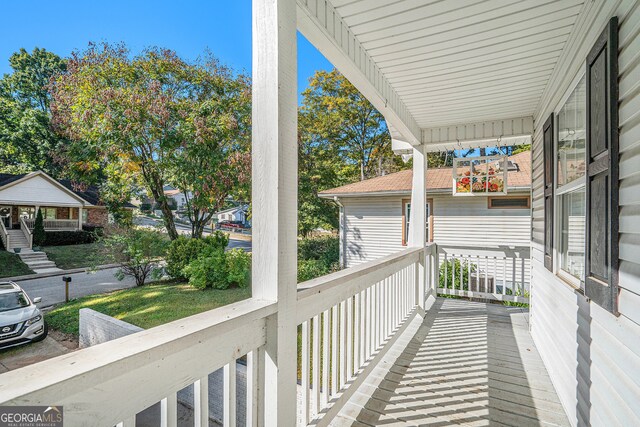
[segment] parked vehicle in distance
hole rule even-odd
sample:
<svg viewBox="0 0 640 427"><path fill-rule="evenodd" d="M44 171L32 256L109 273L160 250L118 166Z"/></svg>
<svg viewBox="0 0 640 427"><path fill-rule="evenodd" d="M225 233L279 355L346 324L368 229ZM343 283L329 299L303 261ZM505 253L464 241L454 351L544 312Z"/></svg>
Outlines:
<svg viewBox="0 0 640 427"><path fill-rule="evenodd" d="M231 228L245 228L244 223L241 221L222 221L218 223L218 228L230 227Z"/></svg>
<svg viewBox="0 0 640 427"><path fill-rule="evenodd" d="M14 282L0 282L0 348L4 348L11 347L32 342L42 341L47 335L48 331L47 325L41 312L35 304L41 301L39 297L31 300L24 290Z"/></svg>

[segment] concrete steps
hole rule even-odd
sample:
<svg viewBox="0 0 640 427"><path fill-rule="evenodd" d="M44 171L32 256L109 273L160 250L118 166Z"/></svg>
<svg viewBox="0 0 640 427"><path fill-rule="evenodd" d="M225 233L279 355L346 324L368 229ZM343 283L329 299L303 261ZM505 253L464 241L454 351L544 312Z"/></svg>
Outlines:
<svg viewBox="0 0 640 427"><path fill-rule="evenodd" d="M58 271L62 270L57 267L54 262L49 260L45 252L36 252L30 249L24 249L18 254L23 262L32 270L36 273L46 273Z"/></svg>
<svg viewBox="0 0 640 427"><path fill-rule="evenodd" d="M26 249L30 249L29 243L21 230L8 230L8 233L10 240L9 250L13 250L15 248Z"/></svg>

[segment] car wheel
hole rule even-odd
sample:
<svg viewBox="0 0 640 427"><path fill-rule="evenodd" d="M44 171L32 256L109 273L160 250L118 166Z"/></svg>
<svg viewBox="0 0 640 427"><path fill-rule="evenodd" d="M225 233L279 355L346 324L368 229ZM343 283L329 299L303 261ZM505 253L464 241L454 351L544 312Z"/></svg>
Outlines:
<svg viewBox="0 0 640 427"><path fill-rule="evenodd" d="M39 342L44 340L48 334L48 325L46 321L45 320L44 325L43 333L36 338L31 341L33 342Z"/></svg>

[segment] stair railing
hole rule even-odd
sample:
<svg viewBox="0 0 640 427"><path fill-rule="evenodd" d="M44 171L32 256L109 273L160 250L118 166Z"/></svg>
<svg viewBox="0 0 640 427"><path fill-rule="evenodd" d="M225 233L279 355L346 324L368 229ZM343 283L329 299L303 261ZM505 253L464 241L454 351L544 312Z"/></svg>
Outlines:
<svg viewBox="0 0 640 427"><path fill-rule="evenodd" d="M5 226L3 221L0 221L0 238L2 241L3 245L8 252L10 249L10 236Z"/></svg>
<svg viewBox="0 0 640 427"><path fill-rule="evenodd" d="M23 216L20 220L20 223L21 229L26 239L30 249L33 247L33 234L32 232L27 225Z"/></svg>

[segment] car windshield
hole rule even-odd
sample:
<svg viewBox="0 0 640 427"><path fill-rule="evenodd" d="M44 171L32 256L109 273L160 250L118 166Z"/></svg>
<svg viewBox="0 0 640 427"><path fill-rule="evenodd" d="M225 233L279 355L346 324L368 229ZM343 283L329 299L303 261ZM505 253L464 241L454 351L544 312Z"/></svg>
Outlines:
<svg viewBox="0 0 640 427"><path fill-rule="evenodd" d="M29 306L30 304L29 300L23 292L12 292L8 293L0 294L0 312L12 310Z"/></svg>

